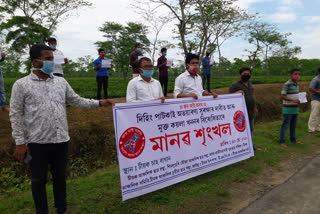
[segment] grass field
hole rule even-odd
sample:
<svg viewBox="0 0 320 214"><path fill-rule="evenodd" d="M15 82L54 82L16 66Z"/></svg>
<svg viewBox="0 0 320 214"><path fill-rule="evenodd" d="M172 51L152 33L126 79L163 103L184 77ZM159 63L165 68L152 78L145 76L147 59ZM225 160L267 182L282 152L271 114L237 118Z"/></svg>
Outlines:
<svg viewBox="0 0 320 214"><path fill-rule="evenodd" d="M121 195L118 166L113 164L95 172L87 177L80 177L68 180L68 194L69 209L70 213L93 213L97 214L102 213L221 213L221 207L230 202L231 188L254 179L266 168L270 168L276 171L283 170L280 163L290 159L296 160L297 157L308 156L312 156L320 149L319 142L320 135L309 135L307 132L307 123L309 116L309 111L300 115L297 130L297 135L298 139L303 141L304 145L293 145L288 142L289 148L284 149L278 145L279 129L281 125L281 121L277 121L257 124L253 139L256 145L262 148L262 151L257 152L253 158L205 174L149 194L123 202L121 200ZM5 193L0 195L0 213L14 214L23 213L23 214L34 213L31 191L27 191L16 193ZM54 213L53 205L52 186L48 185L49 206L52 213Z"/></svg>
<svg viewBox="0 0 320 214"><path fill-rule="evenodd" d="M97 86L95 78L66 78L66 79L75 91L77 93L81 96L88 98L96 99L96 90ZM129 80L125 80L121 78L109 78L109 86L108 91L109 97L113 98L118 97L126 97L126 91L127 85L130 79ZM229 87L234 81L238 80L238 76L227 76L220 78L221 77L212 76L211 87L212 89L216 88ZM274 76L270 77L262 76L253 76L251 80L253 84L272 83L283 83L288 80L289 76ZM11 93L11 89L13 84L17 79L13 78L5 78L4 80L5 84L5 88L8 102L9 103ZM169 92L172 92L174 88L174 84L175 78L169 78L168 89ZM302 76L301 81L309 81L315 76Z"/></svg>

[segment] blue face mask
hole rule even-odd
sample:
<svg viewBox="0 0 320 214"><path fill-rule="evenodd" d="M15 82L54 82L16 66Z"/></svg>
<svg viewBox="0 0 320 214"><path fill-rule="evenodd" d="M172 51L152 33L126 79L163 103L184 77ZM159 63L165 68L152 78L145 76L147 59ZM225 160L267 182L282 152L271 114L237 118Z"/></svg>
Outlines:
<svg viewBox="0 0 320 214"><path fill-rule="evenodd" d="M137 52L141 52L141 48L137 48Z"/></svg>
<svg viewBox="0 0 320 214"><path fill-rule="evenodd" d="M168 53L163 53L163 56L166 56L167 54Z"/></svg>
<svg viewBox="0 0 320 214"><path fill-rule="evenodd" d="M56 50L56 45L49 45L50 48L54 50Z"/></svg>
<svg viewBox="0 0 320 214"><path fill-rule="evenodd" d="M47 61L37 60L43 62L43 67L41 69L37 69L40 70L45 73L49 75L50 74L54 71L54 67L55 67L54 61Z"/></svg>
<svg viewBox="0 0 320 214"><path fill-rule="evenodd" d="M153 77L152 76L154 71L152 70L143 70L143 71L142 75L147 78Z"/></svg>

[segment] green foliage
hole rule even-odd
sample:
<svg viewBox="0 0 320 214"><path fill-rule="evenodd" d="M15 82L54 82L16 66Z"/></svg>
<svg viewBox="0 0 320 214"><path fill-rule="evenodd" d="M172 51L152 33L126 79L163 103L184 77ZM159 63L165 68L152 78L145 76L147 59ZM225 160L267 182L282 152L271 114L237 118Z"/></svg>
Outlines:
<svg viewBox="0 0 320 214"><path fill-rule="evenodd" d="M114 22L106 22L98 29L104 34L103 36L107 39L104 41L99 41L95 43L98 48L104 48L106 53L106 57L112 60L115 65L115 69L118 73L118 77L123 77L125 80L131 71L129 67L129 54L134 51L134 47L136 43L140 43L143 51L148 52L149 50L150 42L147 37L148 29L145 25L137 23L129 22L124 26Z"/></svg>
<svg viewBox="0 0 320 214"><path fill-rule="evenodd" d="M31 184L30 180L27 175L21 175L17 174L17 170L14 165L12 167L8 168L2 168L0 171L0 193L3 192L9 193L14 192L20 192L22 191L30 188L30 184Z"/></svg>

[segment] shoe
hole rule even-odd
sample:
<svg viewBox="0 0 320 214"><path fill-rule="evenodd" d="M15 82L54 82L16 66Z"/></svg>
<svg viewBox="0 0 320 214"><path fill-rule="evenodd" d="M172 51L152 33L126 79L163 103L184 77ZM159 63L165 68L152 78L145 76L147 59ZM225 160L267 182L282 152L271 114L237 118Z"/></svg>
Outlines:
<svg viewBox="0 0 320 214"><path fill-rule="evenodd" d="M2 109L4 111L9 113L10 112L10 108L8 107L6 107Z"/></svg>
<svg viewBox="0 0 320 214"><path fill-rule="evenodd" d="M294 144L298 144L302 145L303 143L299 141Z"/></svg>
<svg viewBox="0 0 320 214"><path fill-rule="evenodd" d="M262 151L262 149L257 147L253 150L256 151Z"/></svg>
<svg viewBox="0 0 320 214"><path fill-rule="evenodd" d="M280 147L287 148L287 145L283 143L279 145L282 146Z"/></svg>

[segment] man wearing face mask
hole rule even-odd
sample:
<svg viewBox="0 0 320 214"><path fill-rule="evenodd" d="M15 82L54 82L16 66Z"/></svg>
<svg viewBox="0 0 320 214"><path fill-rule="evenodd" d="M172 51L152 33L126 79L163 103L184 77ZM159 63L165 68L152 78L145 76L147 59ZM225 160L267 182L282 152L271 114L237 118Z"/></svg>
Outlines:
<svg viewBox="0 0 320 214"><path fill-rule="evenodd" d="M214 92L210 92L206 91L203 89L202 80L199 74L199 56L191 53L189 53L186 58L185 63L186 67L186 71L178 76L175 81L174 96L174 98L179 98L192 97L197 100L199 96L212 96L215 98L219 95Z"/></svg>
<svg viewBox="0 0 320 214"><path fill-rule="evenodd" d="M300 102L299 97L299 86L297 82L300 77L300 71L297 69L292 69L290 73L291 79L286 82L283 86L282 90L281 91L281 98L283 101L283 122L281 127L280 136L280 146L287 149L287 145L285 143L285 135L286 131L290 125L290 141L293 143L298 144L302 144L302 143L296 140L296 135L295 131L298 119L299 107Z"/></svg>
<svg viewBox="0 0 320 214"><path fill-rule="evenodd" d="M128 83L127 92L126 98L127 102L141 102L146 101L159 100L163 103L165 99L163 95L162 89L159 81L152 78L153 72L153 66L152 61L148 58L144 57L139 60L138 65L140 74L139 76L134 78Z"/></svg>
<svg viewBox="0 0 320 214"><path fill-rule="evenodd" d="M67 209L66 192L66 168L68 156L68 146L70 138L68 134L68 126L66 112L66 103L84 108L93 108L101 106L113 105L113 100L94 100L82 98L76 94L64 78L56 77L52 75L54 68L54 58L52 48L42 44L40 45L33 45L30 50L30 56L33 66L32 72L27 76L16 81L12 88L10 118L12 130L12 135L16 142L15 156L19 161L23 162L26 157L32 157L30 164L31 174L32 194L36 209L36 214L48 214L48 208L46 190L47 175L48 167L50 166L53 182L54 203L58 214L65 213Z"/></svg>
<svg viewBox="0 0 320 214"><path fill-rule="evenodd" d="M248 114L250 127L251 133L251 135L253 135L254 127L254 119L258 114L258 110L256 106L256 102L254 94L254 89L252 83L249 81L251 77L251 69L246 67L239 69L240 79L239 81L233 83L229 89L229 93L241 93L244 95ZM254 150L261 150L254 145L256 144L253 144Z"/></svg>
<svg viewBox="0 0 320 214"><path fill-rule="evenodd" d="M133 74L133 78L138 77L140 74L138 63L139 61L139 56L143 56L141 52L141 45L138 43L136 43L135 46L135 51L130 54L130 65L132 66Z"/></svg>
<svg viewBox="0 0 320 214"><path fill-rule="evenodd" d="M205 82L207 82L207 90L208 92L212 91L210 89L211 73L211 68L212 66L210 58L211 51L209 50L206 51L206 55L207 56L203 57L202 61L203 71L203 88L205 88Z"/></svg>
<svg viewBox="0 0 320 214"><path fill-rule="evenodd" d="M54 38L52 37L48 39L48 43L49 47L53 50L53 54L56 56L63 56L63 53L55 47L57 47L57 40ZM63 69L62 64L56 63L55 63L53 75L61 77L64 77ZM66 64L68 63L68 59L66 58L64 58L64 64Z"/></svg>
<svg viewBox="0 0 320 214"><path fill-rule="evenodd" d="M168 79L168 70L166 54L167 56L167 50L166 48L162 48L161 51L161 57L158 58L157 62L157 66L159 69L159 79L160 83L164 90L164 96L167 97L167 93Z"/></svg>

